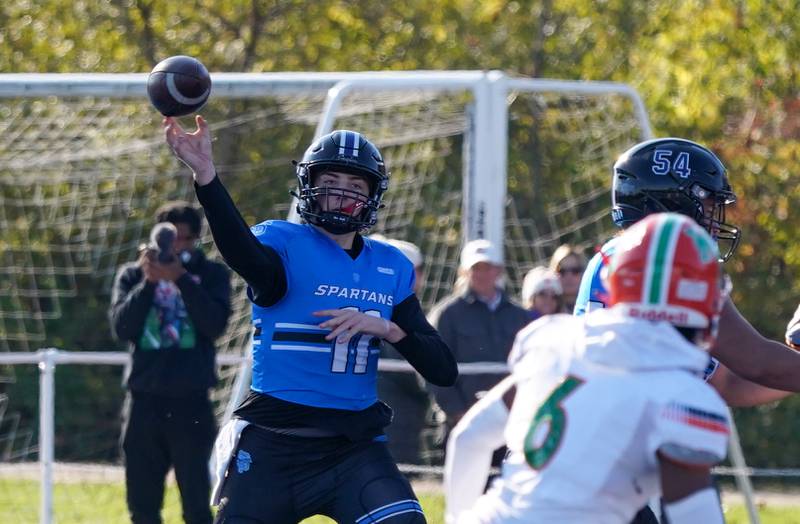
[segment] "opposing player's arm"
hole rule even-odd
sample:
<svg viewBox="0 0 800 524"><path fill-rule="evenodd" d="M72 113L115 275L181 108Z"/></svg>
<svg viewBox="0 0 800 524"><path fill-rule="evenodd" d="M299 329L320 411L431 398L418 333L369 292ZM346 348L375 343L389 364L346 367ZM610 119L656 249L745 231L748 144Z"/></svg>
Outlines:
<svg viewBox="0 0 800 524"><path fill-rule="evenodd" d="M695 492L713 486L710 471L711 465L689 465L675 461L660 451L657 453L662 489L662 500L666 503L672 503L684 498Z"/></svg>
<svg viewBox="0 0 800 524"><path fill-rule="evenodd" d="M770 388L740 377L720 363L715 372L708 381L718 392L728 405L734 407L749 407L777 401L789 396L791 392Z"/></svg>
<svg viewBox="0 0 800 524"><path fill-rule="evenodd" d="M721 313L719 335L712 354L739 377L773 389L795 392L800 391L800 353L776 341L768 339L760 334L741 314L729 298L725 304Z"/></svg>
<svg viewBox="0 0 800 524"><path fill-rule="evenodd" d="M509 390L514 390L514 377L509 376L495 386L466 413L451 432L447 442L443 480L446 500L446 523L457 522L457 517L472 506L477 498L482 494L490 473L493 452L504 444L504 431L509 412L504 401L505 396Z"/></svg>
<svg viewBox="0 0 800 524"><path fill-rule="evenodd" d="M680 524L692 522L723 523L717 495L711 484L710 468L726 457L731 424L727 408L720 397L704 382L677 377L681 382L672 382L676 389L658 406L654 405L655 425L648 438L648 446L657 462L661 479L664 513L669 524Z"/></svg>
<svg viewBox="0 0 800 524"><path fill-rule="evenodd" d="M657 453L662 490L662 512L664 517L661 521L666 524L686 524L700 522L708 524L722 524L724 519L716 492L712 485L710 470L710 465L696 466L691 467L675 461L661 453Z"/></svg>

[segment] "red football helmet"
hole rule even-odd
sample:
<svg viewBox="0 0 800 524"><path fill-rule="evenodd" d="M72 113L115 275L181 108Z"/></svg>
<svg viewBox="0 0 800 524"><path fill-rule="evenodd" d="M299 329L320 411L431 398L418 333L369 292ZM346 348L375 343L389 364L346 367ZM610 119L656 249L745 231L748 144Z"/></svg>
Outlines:
<svg viewBox="0 0 800 524"><path fill-rule="evenodd" d="M619 305L629 316L651 320L664 320L678 327L698 329L704 336L700 342L704 346L710 346L716 337L716 329L720 311L728 290L721 272L717 244L705 230L689 217L675 213L658 213L646 217L629 228L620 238L608 262L606 279L610 306Z"/></svg>

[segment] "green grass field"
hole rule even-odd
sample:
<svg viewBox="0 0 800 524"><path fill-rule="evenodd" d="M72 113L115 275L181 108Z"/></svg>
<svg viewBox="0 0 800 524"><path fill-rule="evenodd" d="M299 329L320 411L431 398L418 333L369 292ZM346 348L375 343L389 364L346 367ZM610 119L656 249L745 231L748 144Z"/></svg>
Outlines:
<svg viewBox="0 0 800 524"><path fill-rule="evenodd" d="M125 505L124 486L118 483L99 484L72 483L57 485L54 493L55 521L61 524L123 524L129 522ZM38 524L39 488L37 482L0 479L0 523ZM800 524L800 503L796 506L760 507L759 512L762 524ZM443 499L440 494L420 493L420 499L429 524L444 524ZM177 488L171 485L167 491L163 516L165 524L182 524ZM739 505L726 506L726 523L731 524L745 524L749 522L744 508ZM302 524L329 524L334 521L323 517L315 517L307 520Z"/></svg>

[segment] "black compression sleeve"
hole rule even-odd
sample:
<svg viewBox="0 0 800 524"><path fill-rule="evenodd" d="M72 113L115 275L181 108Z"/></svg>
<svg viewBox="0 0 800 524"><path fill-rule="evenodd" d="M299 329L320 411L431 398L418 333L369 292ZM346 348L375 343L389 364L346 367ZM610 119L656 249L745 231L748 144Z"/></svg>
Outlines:
<svg viewBox="0 0 800 524"><path fill-rule="evenodd" d="M200 203L203 207L216 245L226 263L245 280L251 289L251 298L256 304L265 307L275 304L286 294L287 283L284 265L278 253L273 249L260 243L242 217L219 178L215 177L212 182L204 186L194 185Z"/></svg>
<svg viewBox="0 0 800 524"><path fill-rule="evenodd" d="M427 321L416 295L412 295L394 307L391 320L407 333L406 337L397 342L392 344L425 379L433 384L440 386L452 386L455 382L458 375L457 365L449 348L434 327Z"/></svg>

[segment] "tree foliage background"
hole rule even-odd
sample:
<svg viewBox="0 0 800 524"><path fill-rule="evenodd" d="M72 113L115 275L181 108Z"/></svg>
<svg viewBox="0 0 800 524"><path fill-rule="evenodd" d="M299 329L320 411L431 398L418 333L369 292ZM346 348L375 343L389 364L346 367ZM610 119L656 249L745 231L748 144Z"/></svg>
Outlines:
<svg viewBox="0 0 800 524"><path fill-rule="evenodd" d="M722 155L740 201L730 220L743 228L743 244L727 267L734 280L734 301L761 333L779 340L800 296L800 248L793 237L800 224L800 190L795 182L800 148L800 98L798 92L800 21L797 2L786 0L574 0L407 0L403 2L266 0L187 1L149 0L6 0L0 4L0 72L145 72L166 55L187 54L200 57L210 70L228 72L449 69L499 69L511 74L547 78L621 81L636 87L644 99L657 136L681 136L704 143ZM792 465L792 457L800 456L793 436L798 429L792 413L800 404L794 397L778 405L736 412L749 460L759 466ZM786 445L772 452L756 428L768 427Z"/></svg>

